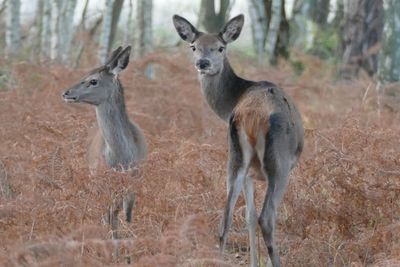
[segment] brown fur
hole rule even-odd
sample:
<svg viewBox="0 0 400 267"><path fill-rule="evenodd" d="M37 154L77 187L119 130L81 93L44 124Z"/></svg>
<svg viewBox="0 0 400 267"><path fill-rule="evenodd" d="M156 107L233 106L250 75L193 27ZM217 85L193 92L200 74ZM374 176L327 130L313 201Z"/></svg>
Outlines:
<svg viewBox="0 0 400 267"><path fill-rule="evenodd" d="M253 146L255 146L257 141L257 135L259 131L267 132L269 127L269 117L273 110L273 106L266 90L253 90L249 91L242 96L235 108L233 112L235 125L240 129L244 129L248 139L249 143Z"/></svg>

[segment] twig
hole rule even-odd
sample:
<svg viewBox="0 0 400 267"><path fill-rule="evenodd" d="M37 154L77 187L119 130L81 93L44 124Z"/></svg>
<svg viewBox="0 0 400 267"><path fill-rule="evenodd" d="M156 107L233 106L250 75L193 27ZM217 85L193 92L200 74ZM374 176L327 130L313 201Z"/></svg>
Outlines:
<svg viewBox="0 0 400 267"><path fill-rule="evenodd" d="M362 100L362 104L364 104L368 93L372 83L370 83L367 88L363 96Z"/></svg>
<svg viewBox="0 0 400 267"><path fill-rule="evenodd" d="M33 233L35 225L35 221L36 223L35 218L32 223L31 229L29 237L29 240L33 239L32 238Z"/></svg>
<svg viewBox="0 0 400 267"><path fill-rule="evenodd" d="M381 175L390 176L400 176L400 171L392 171L382 170L378 170L378 171Z"/></svg>
<svg viewBox="0 0 400 267"><path fill-rule="evenodd" d="M8 180L8 177L5 167L1 160L0 162L0 196L2 196L6 198L12 198L13 194L13 191L10 184Z"/></svg>

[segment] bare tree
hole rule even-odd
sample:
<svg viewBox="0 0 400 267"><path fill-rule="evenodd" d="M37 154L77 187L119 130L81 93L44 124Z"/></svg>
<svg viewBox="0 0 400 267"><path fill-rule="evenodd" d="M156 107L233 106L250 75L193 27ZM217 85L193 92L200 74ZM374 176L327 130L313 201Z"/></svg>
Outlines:
<svg viewBox="0 0 400 267"><path fill-rule="evenodd" d="M249 14L252 22L251 24L254 48L258 58L260 64L264 57L266 37L267 33L267 18L265 12L265 7L264 0L248 0Z"/></svg>
<svg viewBox="0 0 400 267"><path fill-rule="evenodd" d="M103 16L101 32L99 44L99 49L98 56L100 63L104 63L107 58L110 39L111 32L112 18L112 12L113 0L106 0L105 3L103 14Z"/></svg>
<svg viewBox="0 0 400 267"><path fill-rule="evenodd" d="M133 26L133 1L131 0L129 0L129 5L127 22L125 32L125 39L124 41L126 45L129 45L132 41L132 32L134 31Z"/></svg>
<svg viewBox="0 0 400 267"><path fill-rule="evenodd" d="M289 51L288 47L289 47L290 36L289 23L287 19L285 8L285 0L282 0L281 7L281 17L279 29L279 33L278 37L277 44L274 51L275 59L279 56L283 56L284 58L288 58L289 56Z"/></svg>
<svg viewBox="0 0 400 267"><path fill-rule="evenodd" d="M60 46L60 57L63 63L69 64L70 51L72 40L74 28L73 27L73 19L77 1L75 0L71 0L67 1L63 1L62 9L62 13L60 17L61 22L60 23L60 37L61 41Z"/></svg>
<svg viewBox="0 0 400 267"><path fill-rule="evenodd" d="M308 0L310 3L309 14L311 19L322 29L326 27L328 23L327 19L330 11L330 0Z"/></svg>
<svg viewBox="0 0 400 267"><path fill-rule="evenodd" d="M6 22L6 56L11 56L15 54L18 50L20 46L21 36L20 13L20 8L21 4L20 0L6 1L6 11L7 15Z"/></svg>
<svg viewBox="0 0 400 267"><path fill-rule="evenodd" d="M306 45L307 38L306 38L309 34L309 30L307 26L307 22L309 18L309 14L311 6L310 1L306 0L295 0L293 4L292 14L290 23L291 27L291 42L294 47L301 49L305 49Z"/></svg>
<svg viewBox="0 0 400 267"><path fill-rule="evenodd" d="M136 47L137 55L140 57L144 56L148 52L152 50L153 44L152 18L152 0L137 0L137 10L136 16L137 20L136 24L137 28L137 39L136 37L137 43Z"/></svg>
<svg viewBox="0 0 400 267"><path fill-rule="evenodd" d="M86 28L86 24L85 26L86 21L86 17L89 4L89 0L85 0L85 2L84 7L82 12L79 26L81 30L85 30Z"/></svg>
<svg viewBox="0 0 400 267"><path fill-rule="evenodd" d="M37 5L35 17L33 30L33 34L30 34L31 40L33 43L33 53L30 55L33 57L40 57L41 49L41 41L42 41L41 37L43 29L42 19L44 14L44 1L42 0L37 1Z"/></svg>
<svg viewBox="0 0 400 267"><path fill-rule="evenodd" d="M50 57L53 61L54 60L58 59L59 53L59 44L60 40L59 35L59 20L61 5L61 0L52 0L54 1L50 1L51 5L51 48Z"/></svg>
<svg viewBox="0 0 400 267"><path fill-rule="evenodd" d="M136 55L140 57L144 56L146 53L150 52L153 48L153 41L152 18L152 10L153 12L152 0L137 0L137 10L136 17L137 19L136 24L137 28L136 33L137 33L136 42ZM145 73L148 78L153 78L154 76L153 68L151 64L148 64L145 70Z"/></svg>
<svg viewBox="0 0 400 267"><path fill-rule="evenodd" d="M51 47L51 42L52 38L51 37L52 29L51 25L52 20L51 13L51 7L50 0L39 0L44 3L43 4L43 11L41 19L42 28L40 36L37 37L40 38L40 55L42 59L44 58L48 58L50 57Z"/></svg>
<svg viewBox="0 0 400 267"><path fill-rule="evenodd" d="M117 32L117 28L121 12L122 7L124 2L124 0L114 0L112 11L112 16L111 29L110 38L109 40L107 52L109 53L114 42L115 37Z"/></svg>
<svg viewBox="0 0 400 267"><path fill-rule="evenodd" d="M123 3L123 0L106 0L103 15L101 34L99 45L99 51L98 56L100 61L103 62L105 61L108 54L111 49L115 36Z"/></svg>
<svg viewBox="0 0 400 267"><path fill-rule="evenodd" d="M361 68L365 70L370 75L376 74L378 63L378 51L377 46L381 39L383 28L383 0L343 0L344 22L340 36L341 37L340 56L342 59L342 65L340 68L340 77L348 79L357 76Z"/></svg>
<svg viewBox="0 0 400 267"><path fill-rule="evenodd" d="M252 23L252 27L253 41L256 53L260 62L264 61L264 51L266 51L269 59L270 64L276 64L278 56L282 56L286 58L289 56L288 48L289 42L289 24L286 18L285 5L285 0L249 0L249 12Z"/></svg>
<svg viewBox="0 0 400 267"><path fill-rule="evenodd" d="M385 0L384 3L384 16L385 18L383 35L382 46L380 50L379 59L379 71L378 73L379 81L383 84L391 82L396 82L400 81L400 1L396 0Z"/></svg>
<svg viewBox="0 0 400 267"><path fill-rule="evenodd" d="M276 59L275 50L277 45L279 33L279 30L281 22L282 17L281 15L282 1L280 0L272 0L271 3L271 19L269 25L268 33L267 38L267 48L266 50L268 54L270 63L274 64L275 62L276 64Z"/></svg>
<svg viewBox="0 0 400 267"><path fill-rule="evenodd" d="M219 12L216 12L215 4L215 0L201 0L200 13L200 25L204 27L206 31L216 33L220 31L226 22L226 18L230 15L228 13L230 1L228 0L220 0L220 7Z"/></svg>

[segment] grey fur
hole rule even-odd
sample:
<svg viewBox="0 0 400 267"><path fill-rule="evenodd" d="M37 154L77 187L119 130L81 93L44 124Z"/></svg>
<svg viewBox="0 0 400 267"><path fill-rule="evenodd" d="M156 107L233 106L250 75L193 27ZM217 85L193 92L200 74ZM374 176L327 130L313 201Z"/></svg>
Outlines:
<svg viewBox="0 0 400 267"><path fill-rule="evenodd" d="M108 166L118 169L127 169L133 165L138 161L144 159L147 151L145 138L140 128L129 120L126 111L123 88L118 78L118 73L127 67L129 60L130 47L123 49L120 47L113 52L105 65L93 70L77 84L64 92L63 97L65 101L77 103L80 102L95 105L98 125L101 132L101 142L94 144L96 146L101 146L101 154L105 159ZM97 84L92 84L94 80Z"/></svg>
<svg viewBox="0 0 400 267"><path fill-rule="evenodd" d="M289 96L282 90L272 83L267 81L258 82L248 81L237 76L232 69L226 56L225 47L228 42L237 38L243 25L243 15L231 19L219 34L212 34L200 33L194 29L198 36L191 44L194 54L195 66L199 72L199 78L203 93L209 105L220 118L229 123L229 152L227 186L228 196L221 225L220 240L220 250L224 251L226 244L228 232L232 222L233 210L242 189L245 196L247 210L246 219L249 228L250 250L250 266L257 267L256 232L257 214L254 203L254 191L252 178L261 178L269 183L262 210L258 220L273 267L280 267L279 253L274 236L277 209L282 199L288 180L289 173L296 164L303 148L304 136L304 131L300 114ZM244 130L239 128L234 119L234 109L243 95L248 92L255 90L264 92L273 110L269 115L267 132L258 131L256 144L250 144L249 139ZM251 167L256 172L254 176L249 176L248 172ZM180 34L182 26L176 30ZM180 20L181 25L187 20ZM185 32L186 36L194 34ZM192 28L188 26L186 30Z"/></svg>

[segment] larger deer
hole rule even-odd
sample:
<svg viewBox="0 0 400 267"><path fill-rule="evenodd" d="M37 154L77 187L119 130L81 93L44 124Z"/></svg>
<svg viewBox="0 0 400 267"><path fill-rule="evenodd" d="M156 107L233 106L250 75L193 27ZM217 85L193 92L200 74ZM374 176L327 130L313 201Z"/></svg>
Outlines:
<svg viewBox="0 0 400 267"><path fill-rule="evenodd" d="M240 15L230 20L218 34L211 34L198 31L192 24L182 17L174 14L173 23L178 33L183 40L190 43L203 94L211 108L220 118L229 123L229 152L227 186L228 197L221 225L220 240L220 250L224 251L227 240L228 231L232 223L233 210L242 189L245 197L246 205L246 217L249 233L251 266L257 266L256 237L257 212L255 207L254 196L253 178L247 175L250 167L258 173L255 177L268 181L268 187L261 213L258 219L273 267L280 266L279 252L274 236L277 208L282 199L288 180L289 173L298 160L303 148L304 132L300 115L290 97L282 90L271 82L266 81L256 82L243 79L237 76L231 67L226 55L227 44L232 42L238 38L244 23L244 16Z"/></svg>

